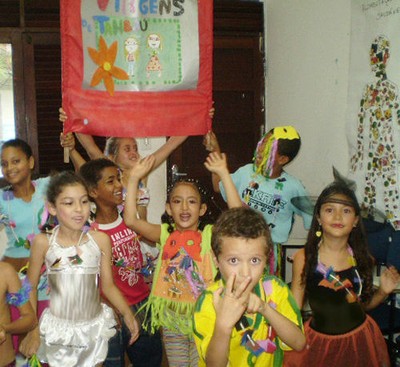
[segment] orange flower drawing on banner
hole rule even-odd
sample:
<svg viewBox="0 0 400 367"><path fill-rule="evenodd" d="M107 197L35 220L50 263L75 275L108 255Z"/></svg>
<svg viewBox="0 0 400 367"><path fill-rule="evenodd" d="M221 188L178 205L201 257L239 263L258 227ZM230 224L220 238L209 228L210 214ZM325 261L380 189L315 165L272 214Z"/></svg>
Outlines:
<svg viewBox="0 0 400 367"><path fill-rule="evenodd" d="M103 37L100 37L99 44L99 50L88 47L88 51L90 56L93 61L98 67L94 73L90 85L93 87L98 85L102 80L108 93L112 96L114 95L114 82L113 78L121 80L128 80L129 78L128 74L122 69L114 65L117 53L117 42L113 42L109 48L107 48L107 45Z"/></svg>

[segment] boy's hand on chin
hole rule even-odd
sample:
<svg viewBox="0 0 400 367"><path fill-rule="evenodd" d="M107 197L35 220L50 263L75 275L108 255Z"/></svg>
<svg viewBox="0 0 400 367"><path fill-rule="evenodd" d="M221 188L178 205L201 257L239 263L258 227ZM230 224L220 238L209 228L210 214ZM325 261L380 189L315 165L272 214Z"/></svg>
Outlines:
<svg viewBox="0 0 400 367"><path fill-rule="evenodd" d="M248 307L249 301L249 296L251 291L248 286L250 284L251 278L247 278L234 290L234 285L236 277L236 274L232 273L228 279L225 289L222 287L213 293L213 302L217 317L217 323L222 328L232 329Z"/></svg>

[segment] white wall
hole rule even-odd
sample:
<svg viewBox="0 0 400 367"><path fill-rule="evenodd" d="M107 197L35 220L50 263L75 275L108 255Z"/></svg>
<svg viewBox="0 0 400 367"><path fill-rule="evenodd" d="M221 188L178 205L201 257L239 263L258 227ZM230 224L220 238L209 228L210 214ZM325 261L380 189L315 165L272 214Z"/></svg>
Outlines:
<svg viewBox="0 0 400 367"><path fill-rule="evenodd" d="M165 162L149 175L148 183L148 187L150 191L150 202L148 208L148 220L152 223L161 223L161 216L165 210L166 194L167 188L166 177L166 162ZM150 138L146 139L142 138L137 138L138 146L141 156L146 156L154 152L165 143L166 139L163 137L158 138Z"/></svg>
<svg viewBox="0 0 400 367"><path fill-rule="evenodd" d="M302 137L302 147L296 159L287 167L287 171L300 179L311 194L317 196L325 185L332 181L332 164L346 176L348 168L348 150L345 131L350 38L350 0L264 0L266 32L267 77L266 84L267 109L266 120L267 128L280 125L291 124L296 127ZM149 182L151 193L151 202L149 208L149 220L158 223L164 210L166 191L166 168L165 164L150 175ZM148 155L164 143L165 138L151 138L149 147L144 146L144 139L138 139L141 155ZM292 232L291 241L295 243L303 241L306 235L299 217Z"/></svg>
<svg viewBox="0 0 400 367"><path fill-rule="evenodd" d="M312 195L318 196L324 186L333 180L332 164L346 176L348 169L348 151L345 130L350 38L350 0L264 0L266 27L267 79L266 84L267 115L266 119L267 129L276 126L290 124L296 127L302 137L302 147L296 159L287 167L287 171L300 179ZM306 234L302 226L302 220L298 218L292 233L291 239L305 238Z"/></svg>

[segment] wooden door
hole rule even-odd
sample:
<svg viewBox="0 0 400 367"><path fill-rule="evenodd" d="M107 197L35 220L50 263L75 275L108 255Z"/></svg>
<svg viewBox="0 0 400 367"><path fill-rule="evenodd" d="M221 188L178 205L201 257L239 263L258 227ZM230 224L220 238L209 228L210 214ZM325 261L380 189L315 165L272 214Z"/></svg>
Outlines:
<svg viewBox="0 0 400 367"><path fill-rule="evenodd" d="M216 110L213 122L213 129L217 136L222 150L227 154L231 173L244 164L251 162L256 143L259 139L264 127L264 80L263 25L263 4L251 2L221 1L215 1L214 12L214 49L213 72L213 98ZM212 189L210 173L206 170L203 164L208 153L202 144L203 136L189 137L184 144L171 155L168 166L168 183L172 180L171 169L172 165L176 165L181 173L186 173L188 177L197 179L209 190L213 205L214 214L218 215L226 206L219 194L214 194Z"/></svg>

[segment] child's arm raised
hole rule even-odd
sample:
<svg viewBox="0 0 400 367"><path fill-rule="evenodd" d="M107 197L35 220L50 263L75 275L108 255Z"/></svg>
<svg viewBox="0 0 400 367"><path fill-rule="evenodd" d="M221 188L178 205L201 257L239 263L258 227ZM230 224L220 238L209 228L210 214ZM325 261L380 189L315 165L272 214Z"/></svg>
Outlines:
<svg viewBox="0 0 400 367"><path fill-rule="evenodd" d="M76 135L79 141L84 148L90 158L91 159L95 159L104 157L103 153L97 145L92 136L80 133L76 133ZM62 107L60 108L59 109L59 120L63 123L67 120L67 116L65 112Z"/></svg>
<svg viewBox="0 0 400 367"><path fill-rule="evenodd" d="M168 139L167 139L166 143L162 146L156 151L152 154L155 156L155 160L154 165L152 169L152 171L154 170L165 161L172 152L187 139L187 136L173 136ZM209 111L209 115L211 119L214 117L215 108L213 106Z"/></svg>
<svg viewBox="0 0 400 367"><path fill-rule="evenodd" d="M221 153L220 147L216 136L214 132L210 131L204 136L203 143L207 151L209 151L212 153ZM212 183L214 191L218 193L220 192L219 184L220 178L216 173L212 172Z"/></svg>
<svg viewBox="0 0 400 367"><path fill-rule="evenodd" d="M147 222L147 220L140 218L138 215L136 200L138 187L140 180L144 177L151 171L154 164L155 158L152 154L139 161L136 164L129 172L129 179L127 187L124 210L124 221L127 226L136 232L139 233L152 242L156 242L159 240L161 233L161 226Z"/></svg>
<svg viewBox="0 0 400 367"><path fill-rule="evenodd" d="M154 170L163 163L174 150L184 142L187 138L187 136L173 136L169 138L168 138L165 144L162 145L158 150L153 153L155 160L154 164L151 170L152 171Z"/></svg>
<svg viewBox="0 0 400 367"><path fill-rule="evenodd" d="M75 138L73 133L66 133L68 134L61 133L60 136L60 143L63 148L67 148L69 152L69 156L71 159L74 166L76 172L78 172L81 166L86 162L84 158L81 155L75 148Z"/></svg>
<svg viewBox="0 0 400 367"><path fill-rule="evenodd" d="M366 310L370 310L376 307L386 299L390 293L391 293L399 286L400 280L400 276L398 272L395 267L391 266L383 271L380 277L380 284L378 289L374 293L370 301L364 306Z"/></svg>
<svg viewBox="0 0 400 367"><path fill-rule="evenodd" d="M35 314L37 314L37 288L40 276L41 270L48 247L48 240L46 234L38 234L34 239L31 248L27 277L32 287L32 290L30 296L30 302ZM37 352L40 344L39 327L37 326L36 328L29 332L20 344L19 348L22 354L29 358Z"/></svg>
<svg viewBox="0 0 400 367"><path fill-rule="evenodd" d="M227 165L226 155L224 153L212 152L208 156L204 164L207 169L213 174L218 176L220 180L221 180L225 190L227 198L227 203L229 208L240 207L242 206L242 202L230 175Z"/></svg>
<svg viewBox="0 0 400 367"><path fill-rule="evenodd" d="M118 311L122 314L125 323L131 334L129 344L133 344L139 336L140 328L136 319L128 304L126 302L113 280L111 265L111 261L112 257L111 252L111 244L110 239L106 233L96 231L98 232L91 233L102 252L100 274L102 291L105 296Z"/></svg>
<svg viewBox="0 0 400 367"><path fill-rule="evenodd" d="M23 334L33 329L37 323L37 319L28 299L20 299L17 303L12 303L18 308L20 316L19 318L8 323L0 324L0 344L6 340L6 334ZM0 273L4 282L6 283L6 290L9 295L15 294L19 295L25 292L19 293L21 290L21 283L17 273L12 266L4 262L0 262Z"/></svg>
<svg viewBox="0 0 400 367"><path fill-rule="evenodd" d="M167 139L166 143L161 146L157 151L153 153L155 157L155 162L152 170L156 169L160 165L164 162L173 151L187 139L187 136L174 136ZM80 133L75 133L80 143L84 148L91 160L92 159L103 158L104 154L97 145L95 141L91 135ZM67 120L67 116L64 110L61 107L59 110L59 118L61 122L65 122Z"/></svg>

